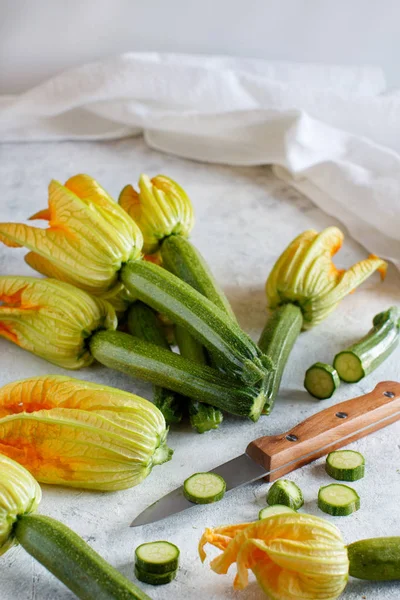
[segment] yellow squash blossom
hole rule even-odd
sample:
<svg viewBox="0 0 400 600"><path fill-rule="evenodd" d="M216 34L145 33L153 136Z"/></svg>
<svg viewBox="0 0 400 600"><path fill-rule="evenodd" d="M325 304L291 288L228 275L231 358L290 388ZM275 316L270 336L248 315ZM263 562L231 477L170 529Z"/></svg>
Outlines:
<svg viewBox="0 0 400 600"><path fill-rule="evenodd" d="M7 245L13 247L24 246L32 251L26 257L26 262L33 268L43 274L75 285L93 294L100 295L110 292L118 283L118 273L123 263L140 257L143 241L141 232L135 223L95 180L87 175L78 175L71 178L63 185L53 179L49 186L48 208L35 214L31 219L39 219L48 221L48 228L42 228L16 223L0 223L0 240Z"/></svg>
<svg viewBox="0 0 400 600"><path fill-rule="evenodd" d="M173 234L177 234L187 237L190 233L194 225L194 216L192 203L184 190L174 181L167 176L159 175L151 179L146 175L142 174L139 180L139 193L135 191L132 185L127 185L122 191L119 198L119 203L138 225L143 235L144 242L143 251L147 254L151 254L157 251L163 239Z"/></svg>
<svg viewBox="0 0 400 600"><path fill-rule="evenodd" d="M85 292L71 285L50 279L40 279L22 276L0 276L0 336L4 337L25 349L57 365L71 369L77 369L92 363L93 359L86 345L86 341L92 333L100 329L116 329L117 322L114 310L110 304L98 298L93 298Z"/></svg>
<svg viewBox="0 0 400 600"><path fill-rule="evenodd" d="M41 500L41 490L39 485L28 471L18 463L4 455L0 454L0 556L6 552L10 547L16 543L13 533L15 523L20 516L29 514L35 511Z"/></svg>
<svg viewBox="0 0 400 600"><path fill-rule="evenodd" d="M204 562L206 555L203 547L209 543L221 550L221 554L210 563L212 570L219 574L226 574L231 564L236 563L237 573L234 583L234 589L244 589L248 583L248 568L253 571L259 584L271 600L334 600L339 597L346 585L348 578L349 563L346 548L339 530L324 519L305 514L295 513L287 513L272 516L256 522L206 529L199 544L200 557Z"/></svg>
<svg viewBox="0 0 400 600"><path fill-rule="evenodd" d="M0 452L26 467L37 480L43 483L100 490L120 490L136 485L149 474L153 466L169 460L172 453L166 445L167 431L163 415L152 403L138 396L109 387L61 376L41 376L8 384L0 389Z"/></svg>
<svg viewBox="0 0 400 600"><path fill-rule="evenodd" d="M341 247L344 237L342 232L336 227L330 227L319 233L313 230L306 231L299 235L285 250L275 264L268 278L266 285L266 290L269 307L273 309L288 302L300 307L303 317L303 327L307 329L317 324L333 311L342 298L351 292L369 277L374 271L379 270L383 278L386 271L386 262L374 255L357 263L347 270L337 269L332 261L332 257Z"/></svg>

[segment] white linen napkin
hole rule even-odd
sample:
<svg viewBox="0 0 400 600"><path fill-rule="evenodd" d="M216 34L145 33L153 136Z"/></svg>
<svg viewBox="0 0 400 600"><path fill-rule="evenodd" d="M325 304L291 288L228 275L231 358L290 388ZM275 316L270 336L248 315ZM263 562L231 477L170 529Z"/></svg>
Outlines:
<svg viewBox="0 0 400 600"><path fill-rule="evenodd" d="M400 94L383 95L386 83L380 69L369 67L344 67L275 63L260 60L150 53L131 53L69 70L18 96L0 97L0 141L111 139L143 133L146 141L152 148L197 160L237 165L273 164L277 175L287 180L325 211L339 219L356 239L372 252L391 260L400 268Z"/></svg>

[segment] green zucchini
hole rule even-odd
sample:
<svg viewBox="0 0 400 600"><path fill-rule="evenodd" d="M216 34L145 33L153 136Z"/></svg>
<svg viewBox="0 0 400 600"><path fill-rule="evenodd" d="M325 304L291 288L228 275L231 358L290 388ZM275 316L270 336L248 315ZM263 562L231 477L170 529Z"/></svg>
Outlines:
<svg viewBox="0 0 400 600"><path fill-rule="evenodd" d="M199 433L204 433L213 429L217 429L220 424L223 420L223 415L221 411L210 405L208 405L193 399L188 399L188 405L189 415L191 426ZM182 356L199 364L206 364L207 360L203 346L184 328L180 326L175 326L175 336L178 347Z"/></svg>
<svg viewBox="0 0 400 600"><path fill-rule="evenodd" d="M387 310L376 315L373 320L373 327L361 340L336 355L334 361L334 366L342 380L349 383L353 383L357 382L372 372L397 348L400 338L400 309L397 307L392 307Z"/></svg>
<svg viewBox="0 0 400 600"><path fill-rule="evenodd" d="M358 510L360 507L360 499L356 491L352 488L346 485L340 484L331 484L320 488L318 495L318 507L324 512L333 516L347 516Z"/></svg>
<svg viewBox="0 0 400 600"><path fill-rule="evenodd" d="M303 495L301 490L293 481L282 479L275 482L268 491L267 498L267 503L270 505L283 505L295 510L299 509L304 503Z"/></svg>
<svg viewBox="0 0 400 600"><path fill-rule="evenodd" d="M274 367L269 380L268 388L267 401L264 408L264 413L269 414L272 409L279 390L283 373L291 351L301 331L303 323L303 319L301 309L293 304L286 304L277 308L273 311L268 319L262 332L258 343L260 350L270 358Z"/></svg>
<svg viewBox="0 0 400 600"><path fill-rule="evenodd" d="M400 537L383 537L360 540L351 544L347 547L349 562L349 574L353 577L366 580L377 581L387 581L400 580Z"/></svg>
<svg viewBox="0 0 400 600"><path fill-rule="evenodd" d="M350 450L340 450L329 453L326 460L326 466L325 464L326 472L333 478L342 481L355 481L364 477L365 469L365 461L363 456L358 452Z"/></svg>
<svg viewBox="0 0 400 600"><path fill-rule="evenodd" d="M332 366L325 363L317 362L307 369L305 376L304 385L305 389L314 397L321 400L330 398L339 386L340 384L340 379L338 373Z"/></svg>
<svg viewBox="0 0 400 600"><path fill-rule="evenodd" d="M169 583L175 579L177 574L177 570L173 571L159 574L154 573L150 573L141 569L135 564L134 570L136 578L140 581L147 584L154 585L164 585Z"/></svg>
<svg viewBox="0 0 400 600"><path fill-rule="evenodd" d="M167 541L157 541L142 544L135 549L135 563L139 570L155 574L162 574L178 570L180 552L177 546Z"/></svg>
<svg viewBox="0 0 400 600"><path fill-rule="evenodd" d="M288 506L276 504L277 505L273 505L265 507L259 511L259 520L261 520L278 514L287 513L295 513L296 511Z"/></svg>
<svg viewBox="0 0 400 600"><path fill-rule="evenodd" d="M22 547L62 582L81 600L150 600L148 596L109 564L75 533L63 524L49 517L33 514L20 516L15 525L15 536Z"/></svg>
<svg viewBox="0 0 400 600"><path fill-rule="evenodd" d="M207 473L197 473L191 476L184 481L183 489L184 495L189 501L198 504L207 504L216 502L221 500L225 494L226 488L226 482L222 477L214 473L205 472Z"/></svg>
<svg viewBox="0 0 400 600"><path fill-rule="evenodd" d="M163 240L161 248L161 255L164 268L165 268L195 289L228 315L236 322L236 317L230 305L228 300L216 281L203 257L187 238L179 235L172 235Z"/></svg>
<svg viewBox="0 0 400 600"><path fill-rule="evenodd" d="M163 328L156 314L150 307L139 301L133 303L129 311L127 321L128 329L131 334L143 340L156 345L167 350L170 350ZM168 425L175 424L181 421L182 417L182 406L184 403L183 398L177 393L163 387L157 385L153 385L153 400L155 405L161 410Z"/></svg>
<svg viewBox="0 0 400 600"><path fill-rule="evenodd" d="M265 398L263 390L255 386L243 386L242 382L204 365L199 365L182 357L177 354L143 341L128 334L116 331L99 331L90 337L89 344L90 350L94 358L104 365L117 370L160 386L168 388L181 394L213 405L220 409L240 416L244 416L257 421L261 413Z"/></svg>
<svg viewBox="0 0 400 600"><path fill-rule="evenodd" d="M165 269L146 261L132 261L125 264L120 273L121 279L126 288L139 299L168 317L176 324L185 327L203 345L219 358L225 370L239 377L246 383L251 385L264 380L268 375L270 370L268 357L264 357L252 340L247 336L233 320L206 298L189 285Z"/></svg>

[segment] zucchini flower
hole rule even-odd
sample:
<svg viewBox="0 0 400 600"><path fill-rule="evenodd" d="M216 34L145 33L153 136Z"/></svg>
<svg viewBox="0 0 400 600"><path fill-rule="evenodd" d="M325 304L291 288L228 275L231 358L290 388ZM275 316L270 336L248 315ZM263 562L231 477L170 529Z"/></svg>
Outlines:
<svg viewBox="0 0 400 600"><path fill-rule="evenodd" d="M0 454L0 556L6 552L10 547L17 543L14 534L14 526L19 517L35 512L35 511L41 500L41 490L39 485L28 471L23 467L6 456Z"/></svg>
<svg viewBox="0 0 400 600"><path fill-rule="evenodd" d="M143 242L141 232L134 222L94 179L86 175L78 175L71 178L63 185L53 179L49 186L48 208L33 215L30 219L39 219L48 221L48 228L40 228L24 224L8 223L0 223L0 241L11 247L25 246L32 251L24 258L30 266L42 274L73 284L96 295L101 295L108 292L118 284L118 273L123 263L140 257Z"/></svg>
<svg viewBox="0 0 400 600"><path fill-rule="evenodd" d="M75 369L91 364L93 360L86 342L93 332L104 329L116 329L117 322L114 310L108 303L98 298L93 298L85 292L65 283L50 279L40 279L22 276L0 276L0 336L4 337L25 349L61 367Z"/></svg>
<svg viewBox="0 0 400 600"><path fill-rule="evenodd" d="M275 264L268 278L266 285L266 290L269 308L273 309L283 304L290 303L300 307L303 318L303 328L307 329L319 323L334 310L340 301L368 278L376 270L380 271L382 279L385 275L387 266L383 260L374 255L357 263L347 270L336 268L332 261L332 257L336 254L342 245L344 234L336 227L330 227L319 233L313 230L306 231L299 235L285 250Z"/></svg>
<svg viewBox="0 0 400 600"><path fill-rule="evenodd" d="M169 460L173 452L166 446L167 431L163 415L152 403L138 396L113 388L61 376L44 376L11 383L0 389L0 452L15 460L28 469L39 482L106 491L125 489L138 484L149 474L153 466Z"/></svg>
<svg viewBox="0 0 400 600"><path fill-rule="evenodd" d="M346 585L348 579L349 563L346 549L339 530L333 525L323 519L306 514L286 513L272 516L257 522L206 529L200 541L199 552L201 559L205 561L204 547L208 542L223 552L209 564L213 571L219 574L226 574L231 564L236 562L237 574L234 583L234 589L244 589L248 583L248 569L252 570L260 586L271 600L334 600L339 597Z"/></svg>
<svg viewBox="0 0 400 600"><path fill-rule="evenodd" d="M119 198L119 203L125 211L129 214L139 227L143 235L143 251L147 254L152 254L158 250L163 240L171 235L175 234L188 237L194 225L194 216L192 203L184 190L174 181L168 177L159 175L151 179L146 175L142 174L139 180L139 193L136 192L132 185L127 185L122 191Z"/></svg>

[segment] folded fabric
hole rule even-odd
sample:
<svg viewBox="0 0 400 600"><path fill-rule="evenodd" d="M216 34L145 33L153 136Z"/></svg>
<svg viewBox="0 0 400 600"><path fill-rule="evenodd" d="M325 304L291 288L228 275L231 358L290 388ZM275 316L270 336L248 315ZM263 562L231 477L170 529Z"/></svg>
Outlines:
<svg viewBox="0 0 400 600"><path fill-rule="evenodd" d="M72 139L111 139L143 133L146 141L152 148L197 160L236 165L272 164L277 175L287 180L324 210L345 224L353 236L369 250L391 260L400 268L400 94L383 95L385 83L381 69L369 67L342 67L275 63L259 60L219 57L130 53L67 71L20 95L0 98L0 141L12 141Z"/></svg>

